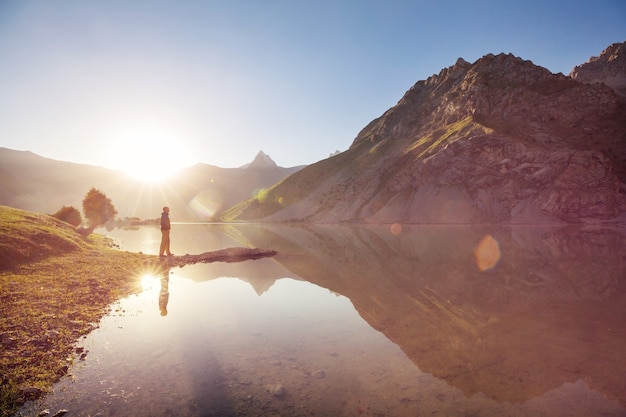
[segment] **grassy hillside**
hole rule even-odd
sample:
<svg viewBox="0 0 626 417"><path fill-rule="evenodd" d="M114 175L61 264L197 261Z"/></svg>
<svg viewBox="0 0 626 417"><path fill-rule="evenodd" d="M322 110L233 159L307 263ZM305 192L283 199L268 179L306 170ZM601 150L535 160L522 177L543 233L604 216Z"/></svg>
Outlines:
<svg viewBox="0 0 626 417"><path fill-rule="evenodd" d="M76 357L75 343L83 335L91 331L107 311L108 306L115 300L139 290L138 274L147 268L154 268L149 256L110 249L104 236L94 235L83 238L76 233L73 227L46 215L0 206L0 417L10 416L23 401L36 398L50 388L51 384L68 372L68 357Z"/></svg>
<svg viewBox="0 0 626 417"><path fill-rule="evenodd" d="M286 207L294 205L309 197L311 193L344 168L350 166L351 160L359 152L345 152L309 165L277 183L257 196L241 202L221 213L218 217L224 221L251 221L261 219L276 213Z"/></svg>
<svg viewBox="0 0 626 417"><path fill-rule="evenodd" d="M29 262L35 262L50 256L58 255L85 249L88 245L88 241L84 241L75 231L73 226L58 220L50 216L20 210L0 205L0 271L13 268L18 265Z"/></svg>

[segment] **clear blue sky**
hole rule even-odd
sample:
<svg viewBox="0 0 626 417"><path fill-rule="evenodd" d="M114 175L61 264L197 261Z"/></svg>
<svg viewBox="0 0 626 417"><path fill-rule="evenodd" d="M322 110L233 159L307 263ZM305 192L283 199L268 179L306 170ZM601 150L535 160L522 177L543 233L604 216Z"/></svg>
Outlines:
<svg viewBox="0 0 626 417"><path fill-rule="evenodd" d="M568 1L445 1L289 0L157 1L110 0L104 1L58 0L54 1L0 0L0 147L31 151L49 158L95 165L124 167L138 158L125 156L144 146L143 158L174 166L184 163L202 162L224 167L237 167L250 161L261 149L283 167L317 162L336 150L346 150L362 127L394 105L413 84L453 64L459 56L471 62L488 53L509 52L556 72L566 73L612 43L626 41L626 0ZM162 162L162 150L166 149L169 162Z"/></svg>

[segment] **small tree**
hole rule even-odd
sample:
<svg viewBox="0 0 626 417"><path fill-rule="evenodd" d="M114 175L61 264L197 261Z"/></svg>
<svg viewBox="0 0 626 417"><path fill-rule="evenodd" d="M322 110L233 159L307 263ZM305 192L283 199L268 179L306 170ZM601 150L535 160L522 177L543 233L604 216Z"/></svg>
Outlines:
<svg viewBox="0 0 626 417"><path fill-rule="evenodd" d="M111 201L105 194L93 187L88 192L83 200L83 213L88 223L89 227L86 234L90 234L95 228L105 224L110 220L114 218L117 212Z"/></svg>
<svg viewBox="0 0 626 417"><path fill-rule="evenodd" d="M72 206L64 206L51 216L72 225L76 227L82 223L82 218L81 214L79 210Z"/></svg>

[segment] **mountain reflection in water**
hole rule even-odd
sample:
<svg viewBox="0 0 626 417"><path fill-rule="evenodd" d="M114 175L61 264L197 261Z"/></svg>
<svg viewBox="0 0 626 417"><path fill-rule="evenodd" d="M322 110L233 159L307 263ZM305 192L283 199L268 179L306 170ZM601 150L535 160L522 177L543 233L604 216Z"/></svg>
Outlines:
<svg viewBox="0 0 626 417"><path fill-rule="evenodd" d="M159 370L165 378L194 379L193 407L174 406L174 415L209 415L204 408L227 403L215 415L432 415L598 415L626 415L626 231L599 228L392 226L329 226L173 225L172 246L175 253L197 253L233 246L248 246L278 250L276 257L230 264L223 263L201 264L162 272L151 303L159 320L153 323L124 324L135 341L149 337L164 345L143 347L127 342L107 345L108 350L126 350L162 359ZM206 292L185 298L170 274L179 274L198 282L195 287L225 277L236 277L254 286L256 300L276 299L275 292L294 298L285 311L264 313L257 304L249 313L234 305L226 305L227 314L208 313L205 304L218 304L218 298L206 299ZM336 310L324 312L328 305L303 305L305 299L321 300L309 284L303 280L347 298L366 323L396 345L408 358L376 356L392 352L369 334L345 331L361 325L332 317ZM159 231L145 228L141 233L130 231L111 232L128 251L144 250L157 240ZM313 393L315 379L312 372L336 359L335 372L348 372L344 376L326 375L325 384L344 384ZM287 386L287 396L278 398L253 390L257 384L287 379L289 373L296 375ZM349 359L347 351L327 356L341 337L358 339L352 352L366 352ZM443 394L426 375L445 381L460 396L478 401L465 406L455 394ZM146 415L148 408L127 409L142 394L125 392L123 409L130 415ZM367 367L363 361L376 362L367 382L349 369L355 366ZM307 316L314 322L342 321L334 331L300 319ZM172 343L166 334L149 333L148 326L166 328L178 335ZM163 392L160 401L172 397L182 405L190 401L182 394ZM239 292L228 303L252 303ZM99 379L110 364L103 363L92 371ZM203 375L201 362L215 373ZM180 345L181 351L172 351L167 344ZM359 346L376 345L369 353ZM564 404L576 395L579 403ZM418 369L401 365L410 360ZM235 328L246 337L235 338ZM283 356L277 360L274 351L281 351ZM124 379L114 373L109 380ZM85 383L98 386L103 380ZM158 393L161 388L143 387ZM236 395L233 390L251 390ZM134 381L126 389L138 388ZM211 296L228 298L226 293ZM84 368L89 371L89 355Z"/></svg>
<svg viewBox="0 0 626 417"><path fill-rule="evenodd" d="M404 226L400 232L387 226L367 227L317 227L275 227L271 229L239 228L252 244L278 250L275 260L298 277L348 297L361 316L373 327L399 346L418 367L460 389L468 396L480 392L500 402L518 403L539 396L566 383L580 380L626 407L626 237L617 230L568 228L557 229L528 227L506 228ZM491 268L482 268L477 249L486 236L497 243L497 260ZM267 289L271 283L254 283L256 288ZM496 247L491 242L490 257Z"/></svg>

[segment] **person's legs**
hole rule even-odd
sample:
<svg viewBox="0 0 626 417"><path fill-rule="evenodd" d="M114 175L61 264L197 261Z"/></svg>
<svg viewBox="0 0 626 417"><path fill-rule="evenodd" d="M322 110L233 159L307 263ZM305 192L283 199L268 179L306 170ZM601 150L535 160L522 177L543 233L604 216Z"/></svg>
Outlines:
<svg viewBox="0 0 626 417"><path fill-rule="evenodd" d="M169 256L172 255L170 248L170 232L171 231L167 230L166 237L165 253Z"/></svg>
<svg viewBox="0 0 626 417"><path fill-rule="evenodd" d="M162 234L161 244L160 245L159 256L163 256L165 253L170 254L170 231L168 230L161 230Z"/></svg>

